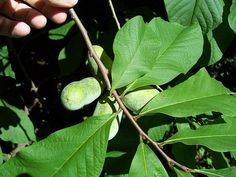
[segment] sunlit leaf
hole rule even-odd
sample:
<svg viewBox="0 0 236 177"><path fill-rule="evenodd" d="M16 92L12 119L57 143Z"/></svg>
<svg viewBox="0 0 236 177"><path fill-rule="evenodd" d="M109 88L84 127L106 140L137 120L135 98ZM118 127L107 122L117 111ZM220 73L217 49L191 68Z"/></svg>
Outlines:
<svg viewBox="0 0 236 177"><path fill-rule="evenodd" d="M195 23L199 23L202 29L203 33L207 33L209 31L214 29L222 22L222 18L224 2L223 0L164 0L169 19L170 21L177 22L183 25L190 25Z"/></svg>
<svg viewBox="0 0 236 177"><path fill-rule="evenodd" d="M192 116L196 115L211 112L209 111L216 112L220 112L230 116L236 116L236 97L229 95L233 93L228 89L224 87L221 83L210 77L205 69L203 68L196 74L184 82L176 86L166 90L158 94L147 104L143 108L140 113L141 116L148 114L158 113L162 113L173 116L177 117L181 117Z"/></svg>
<svg viewBox="0 0 236 177"><path fill-rule="evenodd" d="M208 169L200 169L202 170L198 169L194 170L195 172L203 174L208 176L209 177L235 177L236 171L236 167L231 167L227 168L214 170Z"/></svg>
<svg viewBox="0 0 236 177"><path fill-rule="evenodd" d="M164 136L170 129L170 125L166 124L163 124L165 125L161 125L156 127L151 128L148 130L148 134L153 140L158 141L162 140Z"/></svg>
<svg viewBox="0 0 236 177"><path fill-rule="evenodd" d="M135 177L139 176L146 177L153 176L164 177L168 177L168 175L165 169L155 154L149 147L149 146L143 143L140 143L137 150L131 165L129 173L129 177Z"/></svg>
<svg viewBox="0 0 236 177"><path fill-rule="evenodd" d="M185 129L189 129L190 127L189 123L185 121L181 121L183 122L176 122L176 128L179 130Z"/></svg>
<svg viewBox="0 0 236 177"><path fill-rule="evenodd" d="M230 13L228 17L228 21L230 26L232 30L236 33L236 19L235 21L236 17L236 0L232 0L232 4L230 9Z"/></svg>
<svg viewBox="0 0 236 177"><path fill-rule="evenodd" d="M167 144L172 144L178 142L180 142L189 145L203 145L215 151L221 152L234 151L236 150L236 130L234 125L236 124L236 119L231 121L233 122L231 123L226 123L213 125L209 125L203 126L195 130L189 129L184 129L178 132L163 143Z"/></svg>
<svg viewBox="0 0 236 177"><path fill-rule="evenodd" d="M25 111L19 109L13 106L8 104L2 100L2 103L0 103L0 116L1 114L0 121L0 139L4 140L5 141L10 141L14 143L25 143L29 141L36 141L36 139L33 125Z"/></svg>
<svg viewBox="0 0 236 177"><path fill-rule="evenodd" d="M91 117L87 119L82 123L71 127L60 130L52 134L47 138L21 151L13 158L1 166L0 167L0 176L9 177L25 174L35 177L49 176L52 177L98 177L101 173L106 154L106 150L108 141L108 137L110 126L114 116L102 116L98 117Z"/></svg>
<svg viewBox="0 0 236 177"><path fill-rule="evenodd" d="M165 21L160 18L155 18L148 23L144 23L142 18L139 16L128 21L116 35L113 47L115 56L114 62L112 68L112 88L114 89L126 86L126 85L131 84L128 89L129 91L142 86L156 84L160 85L168 82L177 76L181 73L185 73L196 63L202 52L203 41L200 28L198 25L187 27L182 26L176 23L170 23Z"/></svg>

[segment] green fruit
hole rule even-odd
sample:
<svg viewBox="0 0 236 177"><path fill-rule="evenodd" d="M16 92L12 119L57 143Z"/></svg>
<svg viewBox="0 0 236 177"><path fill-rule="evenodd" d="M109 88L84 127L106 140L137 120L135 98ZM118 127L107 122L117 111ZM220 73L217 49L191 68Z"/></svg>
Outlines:
<svg viewBox="0 0 236 177"><path fill-rule="evenodd" d="M93 116L105 115L114 113L118 111L119 107L118 103L116 102L114 98L110 97L106 97L100 100L99 100L96 106L95 110L93 114ZM110 140L115 137L119 130L119 126L122 118L122 112L120 112L116 118L113 121L110 128L109 136L108 140Z"/></svg>
<svg viewBox="0 0 236 177"><path fill-rule="evenodd" d="M136 113L138 113L151 99L156 96L159 92L158 90L150 86L145 86L147 87L143 87L128 93L122 99L126 107L132 111Z"/></svg>
<svg viewBox="0 0 236 177"><path fill-rule="evenodd" d="M111 58L107 55L105 51L102 47L97 45L93 45L93 47L97 54L100 59L104 65L109 71L111 70L112 62ZM89 68L94 75L98 75L99 74L98 67L94 59L90 55L89 53L88 56L87 64Z"/></svg>
<svg viewBox="0 0 236 177"><path fill-rule="evenodd" d="M100 96L102 91L101 86L97 79L96 79L92 77L88 77L81 80L72 82L65 87L62 91L61 96L61 101L64 107L67 109L72 111L80 109L84 106L90 104Z"/></svg>

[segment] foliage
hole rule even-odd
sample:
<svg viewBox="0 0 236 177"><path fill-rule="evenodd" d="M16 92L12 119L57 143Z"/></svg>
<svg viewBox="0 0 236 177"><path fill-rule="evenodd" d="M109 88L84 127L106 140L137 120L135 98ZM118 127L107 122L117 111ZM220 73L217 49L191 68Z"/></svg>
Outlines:
<svg viewBox="0 0 236 177"><path fill-rule="evenodd" d="M236 172L236 118L236 110L235 83L227 81L227 77L232 76L231 72L236 70L236 58L234 36L236 29L235 19L236 9L236 1L216 0L177 0L151 1L145 2L132 0L128 2L122 0L113 4L119 21L122 25L121 29L117 30L116 24L107 1L94 0L93 2L81 1L75 9L84 24L100 60L107 67L106 71L92 57L91 48L87 48L82 36L74 21L70 17L64 25L49 24L46 29L33 31L31 35L23 39L0 38L0 177L18 177L22 176L33 177L49 176L90 177L106 176L113 177L155 177L190 177L194 176L225 177L235 176ZM63 101L65 94L64 88L72 83L80 84L68 90L68 97ZM71 103L80 105L72 109L66 109L64 103ZM86 82L86 78L92 78L96 81L96 85ZM107 73L111 88L107 85L106 78L101 71ZM218 69L226 63L231 64L222 71ZM91 12L91 3L98 9ZM221 36L225 29L228 33Z"/></svg>
<svg viewBox="0 0 236 177"><path fill-rule="evenodd" d="M105 157L106 151L109 128L113 116L102 116L100 117L93 117L89 118L82 124L76 125L72 127L64 129L53 134L43 141L37 143L28 148L26 148L20 152L11 160L3 165L0 172L0 176L15 176L19 174L27 174L33 176L98 176L101 172ZM42 170L38 170L39 167ZM96 142L94 145L94 140Z"/></svg>
<svg viewBox="0 0 236 177"><path fill-rule="evenodd" d="M142 143L141 142L134 157L130 168L129 175L129 176L133 177L140 176L168 176L168 175L163 166L158 159L155 154L146 144Z"/></svg>

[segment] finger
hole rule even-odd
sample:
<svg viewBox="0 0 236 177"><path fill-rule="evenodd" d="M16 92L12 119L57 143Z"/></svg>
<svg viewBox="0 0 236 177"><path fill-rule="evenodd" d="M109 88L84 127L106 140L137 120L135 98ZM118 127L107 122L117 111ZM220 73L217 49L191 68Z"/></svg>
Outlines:
<svg viewBox="0 0 236 177"><path fill-rule="evenodd" d="M44 27L46 25L47 21L46 17L36 10L25 4L21 2L18 2L14 0L7 0L9 1L5 1L4 6L1 8L3 9L2 12L3 13L7 16L13 19L20 21L22 21L28 24L32 27L39 29Z"/></svg>
<svg viewBox="0 0 236 177"><path fill-rule="evenodd" d="M19 37L23 37L29 34L30 32L30 28L27 24L23 22L19 22L11 20L5 17L0 15L0 27L1 25L0 31L0 35L2 35L12 37L18 38Z"/></svg>
<svg viewBox="0 0 236 177"><path fill-rule="evenodd" d="M22 0L31 6L37 9L43 14L49 18L51 20L56 23L62 23L66 20L67 16L66 11L65 9L57 8L59 7L54 7L47 3L46 3L42 0Z"/></svg>
<svg viewBox="0 0 236 177"><path fill-rule="evenodd" d="M44 0L45 2L54 6L54 7L69 8L70 8L77 4L78 0Z"/></svg>

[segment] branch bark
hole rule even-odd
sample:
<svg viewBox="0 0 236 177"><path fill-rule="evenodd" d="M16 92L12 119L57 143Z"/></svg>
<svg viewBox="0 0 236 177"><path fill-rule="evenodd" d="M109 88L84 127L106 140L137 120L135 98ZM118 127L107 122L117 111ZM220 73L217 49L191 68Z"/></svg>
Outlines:
<svg viewBox="0 0 236 177"><path fill-rule="evenodd" d="M120 26L119 20L118 19L113 5L112 0L108 0L110 8L111 8L111 11L115 20L115 21L118 29L122 28Z"/></svg>

